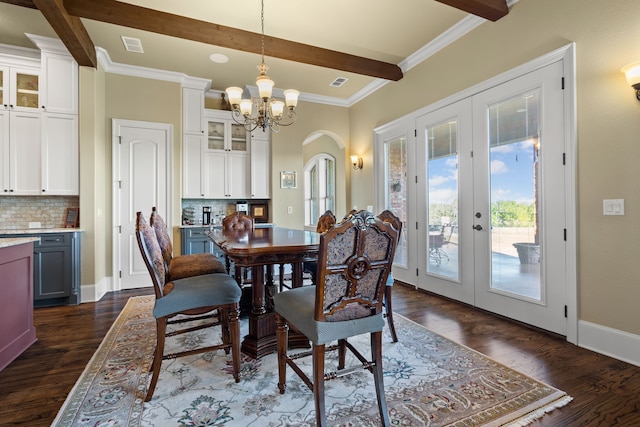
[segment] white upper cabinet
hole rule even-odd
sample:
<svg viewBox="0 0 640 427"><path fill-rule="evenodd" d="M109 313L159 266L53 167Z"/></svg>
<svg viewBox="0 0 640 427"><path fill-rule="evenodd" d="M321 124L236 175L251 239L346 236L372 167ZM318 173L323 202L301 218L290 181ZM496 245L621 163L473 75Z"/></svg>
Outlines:
<svg viewBox="0 0 640 427"><path fill-rule="evenodd" d="M270 194L271 182L270 178L271 172L271 166L269 132L262 132L262 130L255 130L251 135L251 174L251 198L256 199L270 199Z"/></svg>
<svg viewBox="0 0 640 427"><path fill-rule="evenodd" d="M45 52L43 51L41 57L41 70L43 78L41 80L41 98L40 105L43 110L50 113L78 114L78 67L76 62L71 56Z"/></svg>
<svg viewBox="0 0 640 427"><path fill-rule="evenodd" d="M204 102L204 90L185 87L183 89L183 134L194 134L205 135Z"/></svg>
<svg viewBox="0 0 640 427"><path fill-rule="evenodd" d="M3 149L3 153L8 150L8 158L3 158L3 176L9 176L8 181L3 182L2 195L42 195L41 152L41 115L37 112L11 111L9 119L9 136L8 147Z"/></svg>
<svg viewBox="0 0 640 427"><path fill-rule="evenodd" d="M78 115L47 113L42 116L42 195L79 195L78 126Z"/></svg>

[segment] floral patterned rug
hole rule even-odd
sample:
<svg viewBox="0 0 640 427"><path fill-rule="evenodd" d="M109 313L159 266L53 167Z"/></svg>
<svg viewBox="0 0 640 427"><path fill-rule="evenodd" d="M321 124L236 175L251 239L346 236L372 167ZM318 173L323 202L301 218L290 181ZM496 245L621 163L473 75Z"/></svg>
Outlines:
<svg viewBox="0 0 640 427"><path fill-rule="evenodd" d="M155 339L155 322L151 314L153 296L132 297L110 330L63 405L52 426L311 426L315 425L313 394L289 368L287 393L280 395L277 388L277 362L275 353L256 360L244 356L240 383L234 383L230 371L230 357L221 352L204 354L164 361L155 394L150 402L143 403ZM385 389L391 424L399 426L522 426L573 400L563 392L498 363L475 351L444 338L397 314L395 320L400 342L393 344L386 330L383 340ZM326 407L330 424L340 426L378 426L379 420L372 375L365 371L358 372L326 383ZM201 345L211 331L206 329L167 340L167 352L173 344L185 347ZM357 347L368 350L368 335L352 340ZM243 336L247 326L243 321Z"/></svg>

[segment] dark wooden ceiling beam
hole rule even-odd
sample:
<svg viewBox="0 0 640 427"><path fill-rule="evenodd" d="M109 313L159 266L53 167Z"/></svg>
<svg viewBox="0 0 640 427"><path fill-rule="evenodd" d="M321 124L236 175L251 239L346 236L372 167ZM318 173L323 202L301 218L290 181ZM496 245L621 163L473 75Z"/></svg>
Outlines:
<svg viewBox="0 0 640 427"><path fill-rule="evenodd" d="M507 15L509 11L506 0L435 0L437 1L486 19L494 22Z"/></svg>
<svg viewBox="0 0 640 427"><path fill-rule="evenodd" d="M64 7L68 13L75 16L175 37L252 53L261 53L261 34L251 32L142 7L113 0L64 0ZM278 58L395 81L400 80L403 76L402 70L397 65L290 41L266 36L265 41L265 55Z"/></svg>
<svg viewBox="0 0 640 427"><path fill-rule="evenodd" d="M69 15L62 4L62 0L33 0L33 2L47 20L56 33L79 65L96 68L97 62L95 47L86 29L78 17Z"/></svg>
<svg viewBox="0 0 640 427"><path fill-rule="evenodd" d="M0 0L0 2L29 8L33 9L37 9L37 7L33 2L32 0Z"/></svg>

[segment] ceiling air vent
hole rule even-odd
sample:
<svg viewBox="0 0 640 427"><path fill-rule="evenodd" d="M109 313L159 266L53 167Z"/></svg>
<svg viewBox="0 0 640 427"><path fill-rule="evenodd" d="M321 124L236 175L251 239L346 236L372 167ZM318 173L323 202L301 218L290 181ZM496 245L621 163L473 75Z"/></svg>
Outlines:
<svg viewBox="0 0 640 427"><path fill-rule="evenodd" d="M143 50L140 39L134 38L133 37L121 36L125 49L130 52L140 53L144 53Z"/></svg>
<svg viewBox="0 0 640 427"><path fill-rule="evenodd" d="M330 83L330 86L335 87L341 87L348 79L343 77L339 77Z"/></svg>

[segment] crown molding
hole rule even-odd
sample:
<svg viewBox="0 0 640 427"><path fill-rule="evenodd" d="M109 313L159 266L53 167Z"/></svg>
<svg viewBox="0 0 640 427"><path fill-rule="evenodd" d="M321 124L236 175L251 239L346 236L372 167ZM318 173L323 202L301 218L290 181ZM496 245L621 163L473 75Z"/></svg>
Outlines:
<svg viewBox="0 0 640 427"><path fill-rule="evenodd" d="M138 66L128 65L113 62L105 49L96 46L96 52L99 63L106 72L117 74L158 80L178 83L185 87L199 89L206 91L210 89L211 81L207 79L198 78L189 76L183 73L174 72Z"/></svg>
<svg viewBox="0 0 640 427"><path fill-rule="evenodd" d="M29 39L35 45L42 51L57 53L66 55L70 55L69 51L64 44L60 39L43 36L28 33L24 33Z"/></svg>

